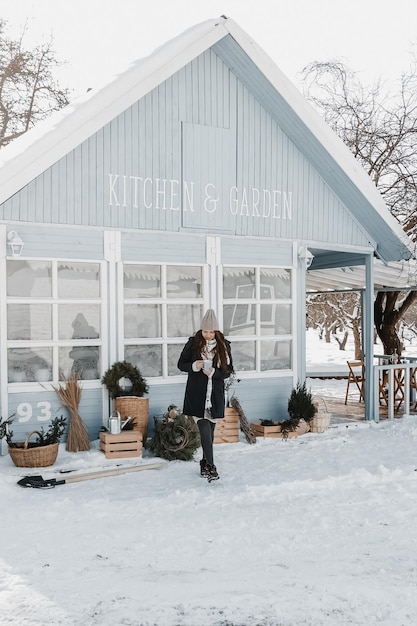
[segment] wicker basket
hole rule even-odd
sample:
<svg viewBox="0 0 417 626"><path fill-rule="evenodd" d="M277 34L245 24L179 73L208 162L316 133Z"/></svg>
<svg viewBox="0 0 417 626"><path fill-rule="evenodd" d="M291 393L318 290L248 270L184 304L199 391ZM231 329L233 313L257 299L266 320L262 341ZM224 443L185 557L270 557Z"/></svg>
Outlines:
<svg viewBox="0 0 417 626"><path fill-rule="evenodd" d="M133 430L141 431L143 444L146 444L147 437L149 414L149 399L135 396L119 396L114 399L114 409L120 413L122 420L125 420L129 415L135 423L133 427Z"/></svg>
<svg viewBox="0 0 417 626"><path fill-rule="evenodd" d="M28 447L30 437L34 434L42 435L39 431L32 431L27 436L25 442L17 442L15 447L9 447L8 450L13 463L18 467L47 467L53 465L55 462L58 454L59 446L59 442L43 446Z"/></svg>
<svg viewBox="0 0 417 626"><path fill-rule="evenodd" d="M316 414L313 419L309 422L310 428L310 432L317 433L322 433L326 431L329 427L330 423L331 415L328 411L327 406L323 398L319 397L313 397L313 401L317 408Z"/></svg>

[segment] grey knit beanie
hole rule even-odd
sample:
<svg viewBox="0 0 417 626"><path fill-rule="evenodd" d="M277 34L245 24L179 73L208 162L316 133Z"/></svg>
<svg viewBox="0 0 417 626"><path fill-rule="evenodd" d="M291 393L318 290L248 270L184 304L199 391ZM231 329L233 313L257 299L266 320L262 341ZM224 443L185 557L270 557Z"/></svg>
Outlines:
<svg viewBox="0 0 417 626"><path fill-rule="evenodd" d="M219 326L216 315L213 309L208 309L202 319L200 327L202 329L200 330L213 331L219 330Z"/></svg>

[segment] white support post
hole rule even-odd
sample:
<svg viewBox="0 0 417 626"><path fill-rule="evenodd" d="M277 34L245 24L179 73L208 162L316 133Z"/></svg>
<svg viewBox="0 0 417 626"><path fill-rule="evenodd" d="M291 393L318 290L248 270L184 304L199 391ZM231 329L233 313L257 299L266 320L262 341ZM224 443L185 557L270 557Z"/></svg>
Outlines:
<svg viewBox="0 0 417 626"><path fill-rule="evenodd" d="M363 318L364 322L362 331L363 335L364 360L365 364L365 420L372 420L379 421L379 412L375 410L375 406L376 398L379 403L379 391L375 398L374 389L373 346L374 318L374 288L373 265L373 253L365 256L365 289L363 293L363 306L364 314Z"/></svg>

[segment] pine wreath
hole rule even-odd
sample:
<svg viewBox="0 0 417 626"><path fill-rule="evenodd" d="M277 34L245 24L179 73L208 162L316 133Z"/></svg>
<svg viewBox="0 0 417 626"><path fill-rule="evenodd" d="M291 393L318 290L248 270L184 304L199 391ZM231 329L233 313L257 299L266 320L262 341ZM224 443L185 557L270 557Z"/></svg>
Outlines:
<svg viewBox="0 0 417 626"><path fill-rule="evenodd" d="M143 397L149 390L146 380L141 374L139 369L127 361L123 361L115 362L104 374L101 381L103 385L105 385L108 390L110 397L113 398L124 396L130 396ZM128 390L120 385L120 379L125 378L130 380L132 387Z"/></svg>
<svg viewBox="0 0 417 626"><path fill-rule="evenodd" d="M178 460L191 461L195 452L201 445L200 437L198 428L194 420L190 419L182 413L173 413L172 409L161 419L155 419L155 428L154 435L147 447L152 452L157 456L165 459L169 461L174 460Z"/></svg>

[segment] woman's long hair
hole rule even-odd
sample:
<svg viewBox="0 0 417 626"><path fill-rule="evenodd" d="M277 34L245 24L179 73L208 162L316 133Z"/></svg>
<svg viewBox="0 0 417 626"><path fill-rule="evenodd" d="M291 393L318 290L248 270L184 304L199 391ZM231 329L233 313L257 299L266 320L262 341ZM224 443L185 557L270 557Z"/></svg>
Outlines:
<svg viewBox="0 0 417 626"><path fill-rule="evenodd" d="M227 369L228 354L226 342L224 335L221 331L216 330L215 333L216 346L214 350L214 360L216 363L220 363L220 368L226 372L228 368ZM203 336L201 330L198 330L194 336L195 346L198 353L200 354L205 351L206 345L206 341Z"/></svg>

